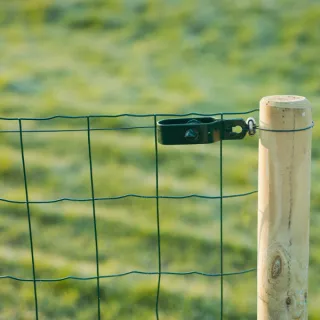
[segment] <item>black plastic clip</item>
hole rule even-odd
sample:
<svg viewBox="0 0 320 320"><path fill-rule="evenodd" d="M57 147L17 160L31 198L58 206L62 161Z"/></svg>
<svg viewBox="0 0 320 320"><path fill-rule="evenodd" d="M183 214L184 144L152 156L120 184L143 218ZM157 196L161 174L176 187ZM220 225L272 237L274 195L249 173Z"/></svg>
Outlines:
<svg viewBox="0 0 320 320"><path fill-rule="evenodd" d="M228 119L222 120L209 117L201 117L197 118L166 119L157 122L158 138L158 143L165 145L177 145L200 144L207 144L216 142L222 140L236 140L243 139L246 135L248 131L248 125L244 119ZM239 127L239 131L234 131L235 127Z"/></svg>

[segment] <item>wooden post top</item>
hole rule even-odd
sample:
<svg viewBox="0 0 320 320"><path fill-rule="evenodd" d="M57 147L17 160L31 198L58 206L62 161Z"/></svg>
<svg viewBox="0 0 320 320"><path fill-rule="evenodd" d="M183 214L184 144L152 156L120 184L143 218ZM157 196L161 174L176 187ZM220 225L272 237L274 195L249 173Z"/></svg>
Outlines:
<svg viewBox="0 0 320 320"><path fill-rule="evenodd" d="M269 96L263 97L260 101L260 128L264 129L285 130L291 130L300 129L312 125L312 107L310 102L306 98L302 96L290 95L275 95L273 96ZM259 134L263 134L263 130L262 132Z"/></svg>
<svg viewBox="0 0 320 320"><path fill-rule="evenodd" d="M311 105L309 101L305 97L301 96L293 95L272 95L274 96L269 96L263 97L260 101L260 106L264 106L269 107L267 106L278 108L288 108L307 109L311 109Z"/></svg>

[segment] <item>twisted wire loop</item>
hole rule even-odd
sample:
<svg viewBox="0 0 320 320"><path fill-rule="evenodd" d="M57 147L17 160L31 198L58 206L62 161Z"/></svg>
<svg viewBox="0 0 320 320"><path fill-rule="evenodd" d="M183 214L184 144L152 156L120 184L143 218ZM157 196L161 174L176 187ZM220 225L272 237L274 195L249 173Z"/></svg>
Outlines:
<svg viewBox="0 0 320 320"><path fill-rule="evenodd" d="M16 200L0 198L0 202L26 205L29 230L30 246L32 269L32 278L23 278L10 275L0 275L0 280L7 279L23 282L33 282L35 310L35 319L39 319L38 302L37 283L42 282L56 282L70 280L84 281L95 280L96 284L97 308L97 319L101 319L101 292L100 281L101 279L122 277L132 275L157 275L157 279L155 309L156 320L160 320L160 302L161 284L162 276L182 276L195 275L207 277L220 277L221 281L220 286L220 309L221 319L223 319L224 309L223 303L224 297L224 277L244 274L256 271L256 268L232 272L225 272L223 260L224 255L223 234L223 203L224 199L248 196L258 192L255 190L249 192L225 195L223 192L223 142L220 140L220 194L214 196L198 194L194 194L174 196L159 195L159 155L157 133L157 117L209 116L214 117L219 117L222 121L225 116L244 115L253 113L259 111L258 108L243 112L224 112L207 114L201 113L169 114L171 113L147 114L134 114L126 113L114 115L102 115L68 116L59 115L48 117L0 117L0 120L9 121L18 121L18 129L1 129L0 133L19 133L20 141L20 147L24 182L25 196L25 200ZM47 204L60 202L64 201L73 202L91 202L92 206L93 232L95 247L95 252L96 274L91 276L75 276L71 275L59 278L37 278L36 271L35 256L33 243L32 224L32 220L30 204ZM210 273L200 272L196 270L185 272L176 272L162 271L161 243L160 208L160 199L188 199L193 198L219 200L220 204L220 273ZM114 201L130 197L145 199L154 199L156 206L155 216L157 240L157 248L158 270L149 272L145 271L135 270L123 273L107 274L101 276L99 266L99 240L97 228L98 222L96 216L96 201ZM69 132L87 132L88 164L89 171L91 196L88 198L70 198L66 197L57 199L39 200L30 200L28 192L27 165L25 160L24 151L23 135L29 133L45 133ZM153 129L154 140L155 178L155 195L126 194L110 197L95 197L95 193L93 159L91 142L92 140L90 132L95 131L110 131L133 130L136 129ZM23 129L22 123L26 121L48 121L54 119L82 119L86 121L85 128L59 129ZM153 121L153 125L145 126L130 126L114 128L96 128L92 127L91 120L97 118L118 118L120 117L149 118ZM312 128L314 124L310 127L283 132L300 131ZM280 132L277 130L269 130L256 126L256 129L262 130Z"/></svg>

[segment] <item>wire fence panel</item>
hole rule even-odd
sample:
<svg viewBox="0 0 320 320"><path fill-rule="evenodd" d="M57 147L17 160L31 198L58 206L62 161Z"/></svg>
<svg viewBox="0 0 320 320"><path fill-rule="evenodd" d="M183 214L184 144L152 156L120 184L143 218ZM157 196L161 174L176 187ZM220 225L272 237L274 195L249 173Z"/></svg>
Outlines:
<svg viewBox="0 0 320 320"><path fill-rule="evenodd" d="M174 196L160 194L159 187L159 156L157 122L160 118L166 117L211 116L220 117L221 121L228 116L253 114L259 110L255 109L244 112L232 112L208 114L195 113L179 114L120 114L116 115L58 116L38 118L32 118L0 117L3 121L17 123L17 129L11 128L1 129L0 133L18 133L19 137L25 196L25 200L20 200L0 198L0 202L26 206L28 228L32 271L30 278L18 277L14 275L0 275L0 280L9 279L21 282L33 282L34 313L35 318L39 320L39 294L37 287L39 283L47 283L71 280L96 282L97 319L102 319L101 310L101 279L108 279L129 276L135 274L157 276L156 291L156 299L154 303L155 319L160 320L160 304L162 276L184 276L191 275L220 278L220 320L224 315L224 278L235 275L240 275L252 272L257 268L228 272L224 266L224 228L223 221L224 199L244 197L257 193L257 190L234 194L225 194L224 189L224 142L220 140L219 151L219 195L190 194ZM70 275L58 278L37 278L37 265L35 258L33 227L33 217L30 205L59 203L68 202L74 203L83 202L91 203L92 231L94 237L95 259L96 271L94 275L80 276ZM216 273L203 272L195 270L179 272L164 271L162 258L160 217L161 213L160 201L164 199L181 200L189 198L219 200L220 222L219 234L220 245L219 249L220 263L220 271ZM96 213L97 202L104 201L116 201L129 198L148 199L155 202L154 220L156 225L156 234L157 270L150 271L133 270L121 273L102 274L100 266L98 223ZM90 197L84 198L66 197L41 200L30 200L28 189L28 164L25 157L24 135L28 133L57 133L60 132L87 132L87 149L88 169L90 180ZM96 197L95 174L92 156L92 132L109 131L134 130L136 129L145 129L154 136L154 171L155 175L154 188L154 195L135 194L131 193L115 196ZM92 128L92 120L102 118L145 118L152 119L153 126L130 126L106 128L104 127ZM77 119L83 119L87 126L82 128L46 129L39 128L31 129L24 129L24 124L31 121L36 122L49 122L55 119L66 119L70 121Z"/></svg>

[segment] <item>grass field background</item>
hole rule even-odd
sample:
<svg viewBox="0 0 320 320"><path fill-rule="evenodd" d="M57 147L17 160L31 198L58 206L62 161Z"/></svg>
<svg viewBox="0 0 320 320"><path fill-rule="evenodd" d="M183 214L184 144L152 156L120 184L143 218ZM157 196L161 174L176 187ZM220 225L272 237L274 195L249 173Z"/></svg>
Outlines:
<svg viewBox="0 0 320 320"><path fill-rule="evenodd" d="M245 111L256 108L261 97L274 94L295 94L307 96L314 106L312 186L312 213L311 217L309 319L318 319L320 312L320 196L320 163L319 124L320 84L319 80L320 2L311 0L302 2L257 0L253 1L110 0L1 1L0 6L0 103L1 117L41 117L59 114L68 115L135 113L168 113ZM52 278L68 276L96 276L92 206L90 202L64 202L50 204L30 204L37 278ZM220 272L220 216L219 200L193 199L182 200L160 199L160 216L163 271L196 271L214 273ZM156 204L154 199L125 198L115 201L96 201L101 275L137 270L158 271L157 250ZM38 201L66 197L91 198L87 137L87 132L65 132L61 133L24 133L24 141L30 201ZM153 128L123 131L95 131L91 133L95 197L108 197L131 193L155 195L155 158ZM159 171L160 195L183 195L190 194L219 195L219 144L196 146L159 146ZM185 276L164 276L161 283L160 317L167 320L190 319L218 319L220 311L220 279L193 275ZM257 194L224 200L224 270L230 272L256 267ZM157 276L131 275L124 277L101 280L101 310L103 319L155 319ZM39 319L97 319L96 281L68 281L38 284ZM0 274L32 279L30 250L26 206L0 201ZM252 191L257 188L257 171L258 137L224 143L224 194ZM0 133L0 198L25 201L19 133ZM225 278L225 319L235 320L256 319L256 272ZM0 319L34 319L33 283L0 278ZM86 119L58 120L23 122L23 129L71 129L86 128ZM113 119L93 119L91 127L153 126L153 117L146 119L124 117ZM18 130L18 122L0 120L0 130Z"/></svg>

